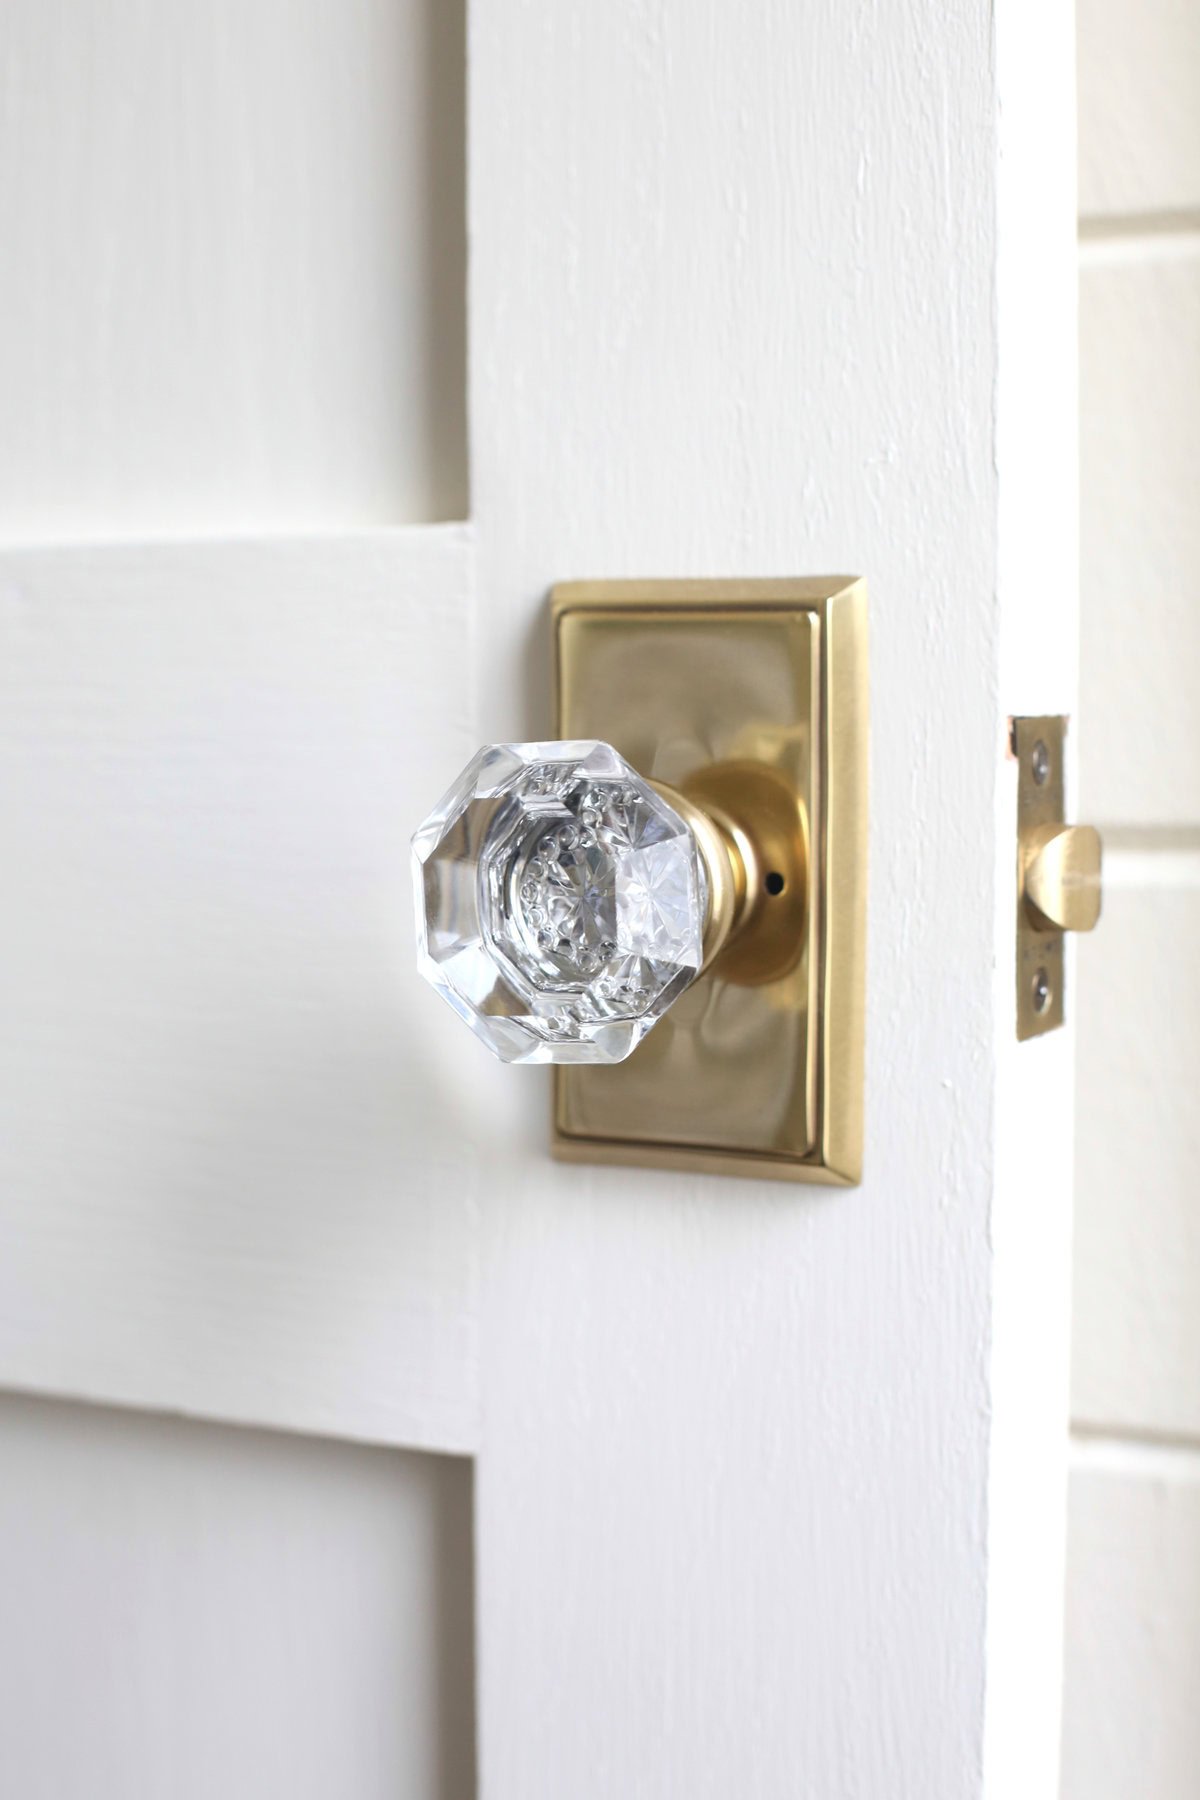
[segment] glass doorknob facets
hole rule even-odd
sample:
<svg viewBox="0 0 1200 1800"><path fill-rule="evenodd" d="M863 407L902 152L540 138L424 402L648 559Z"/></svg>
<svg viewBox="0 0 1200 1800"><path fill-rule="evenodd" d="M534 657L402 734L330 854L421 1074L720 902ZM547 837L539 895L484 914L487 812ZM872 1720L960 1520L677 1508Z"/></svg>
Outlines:
<svg viewBox="0 0 1200 1800"><path fill-rule="evenodd" d="M508 1062L615 1062L624 1059L701 970L708 896L704 865L690 824L606 743L584 741L492 745L482 748L413 837L419 963L422 973L497 1056Z"/></svg>

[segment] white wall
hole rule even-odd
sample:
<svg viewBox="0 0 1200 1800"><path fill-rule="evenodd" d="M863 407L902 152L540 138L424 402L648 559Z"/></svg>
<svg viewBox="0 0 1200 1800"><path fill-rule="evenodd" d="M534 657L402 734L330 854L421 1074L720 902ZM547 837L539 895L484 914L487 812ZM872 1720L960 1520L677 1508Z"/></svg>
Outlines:
<svg viewBox="0 0 1200 1800"><path fill-rule="evenodd" d="M1200 719L1200 14L1192 0L1082 0L1079 7L1082 582L1081 815L1102 825L1106 840L1106 907L1099 932L1080 946L1076 991L1079 1055L1072 1459L1063 1766L1063 1800L1193 1800L1200 1789L1200 1160Z"/></svg>

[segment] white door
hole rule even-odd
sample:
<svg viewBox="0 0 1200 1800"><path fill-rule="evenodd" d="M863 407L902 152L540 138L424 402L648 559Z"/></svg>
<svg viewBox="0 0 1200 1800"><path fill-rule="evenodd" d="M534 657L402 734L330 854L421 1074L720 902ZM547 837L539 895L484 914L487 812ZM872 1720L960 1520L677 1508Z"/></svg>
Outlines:
<svg viewBox="0 0 1200 1800"><path fill-rule="evenodd" d="M440 0L16 5L0 21L2 787L0 1400L0 1786L23 1795L485 1795L489 1798L1049 1796L1056 1787L1071 1032L1017 1046L1012 1012L1015 770L1004 754L1007 714L1072 711L1075 676L1073 73L1069 8L724 6L719 0L472 0L466 25ZM865 1182L833 1191L550 1163L543 1075L494 1066L415 975L406 838L478 742L547 730L545 590L564 578L841 572L869 577L873 668Z"/></svg>

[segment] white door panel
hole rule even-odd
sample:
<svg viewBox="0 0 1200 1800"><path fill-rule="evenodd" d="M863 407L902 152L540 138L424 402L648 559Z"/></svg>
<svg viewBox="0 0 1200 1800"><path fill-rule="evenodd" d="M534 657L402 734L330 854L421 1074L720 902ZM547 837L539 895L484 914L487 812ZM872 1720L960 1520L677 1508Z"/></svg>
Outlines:
<svg viewBox="0 0 1200 1800"><path fill-rule="evenodd" d="M369 526L462 517L466 507L462 5L436 0L83 0L6 0L0 32L0 319L0 540L78 539Z"/></svg>
<svg viewBox="0 0 1200 1800"><path fill-rule="evenodd" d="M25 1800L264 1800L265 1795L300 1800L466 1800L472 1788L471 1502L469 1465L460 1461L8 1396L0 1398L0 1593L0 1792Z"/></svg>
<svg viewBox="0 0 1200 1800"><path fill-rule="evenodd" d="M481 1167L460 1122L460 1045L449 1013L428 1004L412 964L408 837L412 822L475 743L469 700L451 675L471 653L470 540L465 527L440 527L339 540L9 552L0 559L0 828L6 859L0 963L0 1380L10 1385L441 1449L473 1448L477 1413L473 1206Z"/></svg>
<svg viewBox="0 0 1200 1800"><path fill-rule="evenodd" d="M1200 1756L1200 1715L1195 1702L1200 1679L1200 1458L1193 1442L1123 1442L1119 1433L1110 1438L1077 1441L1073 1449L1069 1520L1062 1800L1123 1800L1132 1794L1148 1800L1194 1800Z"/></svg>

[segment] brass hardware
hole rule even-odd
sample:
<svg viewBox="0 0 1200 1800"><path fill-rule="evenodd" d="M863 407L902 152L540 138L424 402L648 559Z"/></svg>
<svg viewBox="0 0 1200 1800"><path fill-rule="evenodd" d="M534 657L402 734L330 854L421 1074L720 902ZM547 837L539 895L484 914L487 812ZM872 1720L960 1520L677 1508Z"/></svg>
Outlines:
<svg viewBox="0 0 1200 1800"><path fill-rule="evenodd" d="M649 783L682 816L694 835L706 875L707 905L703 945L703 972L707 970L746 920L749 896L758 877L753 847L729 822L700 807L681 792L658 781Z"/></svg>
<svg viewBox="0 0 1200 1800"><path fill-rule="evenodd" d="M1048 826L1031 835L1030 856L1025 879L1026 898L1049 927L1064 931L1090 931L1097 923L1101 908L1101 868L1102 848L1099 833L1091 826Z"/></svg>
<svg viewBox="0 0 1200 1800"><path fill-rule="evenodd" d="M567 1160L634 1164L811 1181L856 1182L862 1154L867 692L865 584L847 577L789 581L620 582L559 586L552 595L560 738L603 738L662 789L695 830L711 884L704 971L626 1061L609 1067L556 1067L554 1153Z"/></svg>
<svg viewBox="0 0 1200 1800"><path fill-rule="evenodd" d="M1059 1027L1064 1021L1064 932L1092 930L1100 916L1102 841L1094 827L1065 825L1064 775L1066 719L1058 716L1014 718L1011 723L1011 750L1018 763L1018 821L1016 981L1017 1037L1021 1041Z"/></svg>
<svg viewBox="0 0 1200 1800"><path fill-rule="evenodd" d="M788 778L778 770L760 762L741 760L712 764L698 770L684 782L684 793L711 814L731 837L745 872L745 890L735 936L725 951L720 970L723 980L743 986L768 984L789 975L803 956L807 923L808 871L808 812Z"/></svg>

